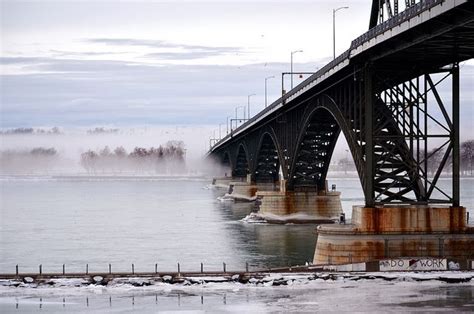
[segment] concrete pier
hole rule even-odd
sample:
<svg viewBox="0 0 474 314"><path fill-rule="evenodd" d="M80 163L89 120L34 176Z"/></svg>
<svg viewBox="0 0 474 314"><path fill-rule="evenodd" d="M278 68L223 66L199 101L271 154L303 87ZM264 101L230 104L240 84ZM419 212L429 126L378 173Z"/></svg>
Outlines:
<svg viewBox="0 0 474 314"><path fill-rule="evenodd" d="M255 194L260 202L258 215L262 218L271 223L331 223L339 219L342 212L342 208L340 198L340 192L336 192L322 191L318 192L314 191L259 191Z"/></svg>
<svg viewBox="0 0 474 314"><path fill-rule="evenodd" d="M232 177L221 177L217 178L214 178L212 182L212 186L213 186L216 188L224 189L228 190L229 188L230 183L234 181L237 181L237 179Z"/></svg>
<svg viewBox="0 0 474 314"><path fill-rule="evenodd" d="M318 238L313 263L317 265L330 264L334 265L348 263L367 262L386 258L415 257L442 257L456 261L463 261L474 258L474 227L467 226L467 216L465 207L420 206L401 205L370 208L354 205L351 224L323 225L319 226L317 230Z"/></svg>
<svg viewBox="0 0 474 314"><path fill-rule="evenodd" d="M255 201L256 199L256 193L258 188L257 185L252 184L245 182L231 182L229 185L229 189L225 197L233 198L236 201Z"/></svg>

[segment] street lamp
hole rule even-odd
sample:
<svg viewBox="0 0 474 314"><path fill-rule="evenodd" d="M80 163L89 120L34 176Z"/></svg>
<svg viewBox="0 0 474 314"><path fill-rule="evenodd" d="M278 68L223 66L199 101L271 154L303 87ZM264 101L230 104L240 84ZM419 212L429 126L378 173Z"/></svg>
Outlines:
<svg viewBox="0 0 474 314"><path fill-rule="evenodd" d="M223 139L222 138L221 133L221 126L224 124L222 123L220 124L219 125L219 140Z"/></svg>
<svg viewBox="0 0 474 314"><path fill-rule="evenodd" d="M229 132L229 119L233 118L231 117L233 116L227 116L227 135Z"/></svg>
<svg viewBox="0 0 474 314"><path fill-rule="evenodd" d="M246 115L245 106L239 106L235 108L235 119L238 119L238 109L241 109L242 108L244 113L244 117L243 118L244 120Z"/></svg>
<svg viewBox="0 0 474 314"><path fill-rule="evenodd" d="M297 51L292 51L291 54L291 65L290 69L291 75L291 89L293 89L293 56L294 54L299 52L303 52L303 50L295 50Z"/></svg>
<svg viewBox="0 0 474 314"><path fill-rule="evenodd" d="M248 96L248 102L247 106L248 110L247 111L247 116L249 120L250 118L250 98L251 96L255 96L257 94L251 94L249 95Z"/></svg>
<svg viewBox="0 0 474 314"><path fill-rule="evenodd" d="M268 79L275 78L275 76L268 76L270 77L266 77L265 80L265 109L267 106L267 81Z"/></svg>
<svg viewBox="0 0 474 314"><path fill-rule="evenodd" d="M236 128L238 124L238 109L243 109L243 120L245 120L246 113L246 109L245 106L239 106L235 108L235 112Z"/></svg>
<svg viewBox="0 0 474 314"><path fill-rule="evenodd" d="M348 9L349 7L347 6L343 6L345 7L341 7L334 9L333 10L333 59L335 59L335 54L336 56L335 49L335 31L335 20L336 12L343 9Z"/></svg>

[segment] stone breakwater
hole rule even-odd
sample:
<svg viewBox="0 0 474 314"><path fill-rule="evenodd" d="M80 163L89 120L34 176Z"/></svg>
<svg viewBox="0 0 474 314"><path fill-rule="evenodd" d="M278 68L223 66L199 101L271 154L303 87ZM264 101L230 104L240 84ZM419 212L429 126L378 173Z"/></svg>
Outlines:
<svg viewBox="0 0 474 314"><path fill-rule="evenodd" d="M169 275L142 277L138 276L122 277L112 277L96 275L88 277L66 278L35 278L27 276L22 278L10 279L0 279L0 287L20 288L63 287L83 287L91 285L110 287L114 287L126 285L133 287L149 287L167 285L177 285L182 286L201 285L215 283L228 283L258 286L281 286L297 284L303 284L314 281L337 281L344 280L349 281L370 280L399 281L437 281L451 283L461 283L474 281L474 271L451 271L429 272L316 272L309 271L305 272L284 272L280 273L268 272L237 274L230 273L225 275L204 275L200 276L196 275Z"/></svg>

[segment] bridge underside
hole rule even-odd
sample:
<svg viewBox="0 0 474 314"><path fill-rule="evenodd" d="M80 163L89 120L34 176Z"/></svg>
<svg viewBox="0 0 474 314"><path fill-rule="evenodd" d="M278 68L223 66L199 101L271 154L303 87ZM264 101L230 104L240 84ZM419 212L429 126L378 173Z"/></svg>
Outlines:
<svg viewBox="0 0 474 314"><path fill-rule="evenodd" d="M332 155L340 130L339 126L333 116L326 110L320 109L315 112L307 124L301 139L299 140L300 144L297 148L293 174L290 180L290 189L303 190L313 189L324 190L326 177Z"/></svg>

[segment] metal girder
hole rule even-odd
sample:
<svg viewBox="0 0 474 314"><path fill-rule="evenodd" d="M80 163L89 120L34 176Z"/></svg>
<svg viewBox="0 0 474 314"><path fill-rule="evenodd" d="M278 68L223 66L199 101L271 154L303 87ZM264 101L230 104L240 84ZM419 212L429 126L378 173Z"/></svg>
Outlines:
<svg viewBox="0 0 474 314"><path fill-rule="evenodd" d="M257 154L256 165L254 173L255 183L274 183L278 181L279 177L279 171L280 167L279 156L278 151L274 142L270 135L266 132L263 136L261 143L260 148Z"/></svg>
<svg viewBox="0 0 474 314"><path fill-rule="evenodd" d="M369 29L370 29L381 23L385 21L385 12L388 19L392 18L405 10L415 5L417 1L413 0L405 0L403 9L399 4L399 0L373 0L372 2L371 13L369 23ZM423 0L418 0L419 3Z"/></svg>
<svg viewBox="0 0 474 314"><path fill-rule="evenodd" d="M414 164L405 164L412 177L418 181L419 195L409 203L446 203L459 204L459 178L455 175L459 173L459 156L459 145L456 149L456 138L459 131L459 125L455 123L459 118L459 96L459 72L458 65L454 64L451 68L437 71L436 82L433 75L428 73L409 81L394 85L387 80L383 80L386 87L378 96L389 110L391 117L396 123L399 133L390 137L392 141L398 141L397 146L407 143L409 158L405 155L402 160L414 160ZM437 88L441 82L447 83L447 78L452 78L452 111L451 116ZM448 164L452 164L452 192L448 191L438 183L442 173L447 171ZM402 185L396 184L392 186L401 189L398 195L407 190L402 189ZM393 168L389 173L385 173L384 177L396 172ZM429 105L428 101L435 102ZM387 155L393 155L389 151ZM385 169L386 165L380 167ZM392 201L389 197L387 200Z"/></svg>
<svg viewBox="0 0 474 314"><path fill-rule="evenodd" d="M290 180L290 189L301 189L314 188L320 190L325 189L325 182L328 169L336 141L340 131L338 124L330 112L324 109L314 110L311 117L306 124L298 142L297 150L294 158L294 162Z"/></svg>
<svg viewBox="0 0 474 314"><path fill-rule="evenodd" d="M235 166L233 167L232 176L234 177L238 177L243 178L241 177L246 177L249 172L249 164L247 154L243 146L244 145L239 145L238 152L236 157Z"/></svg>

